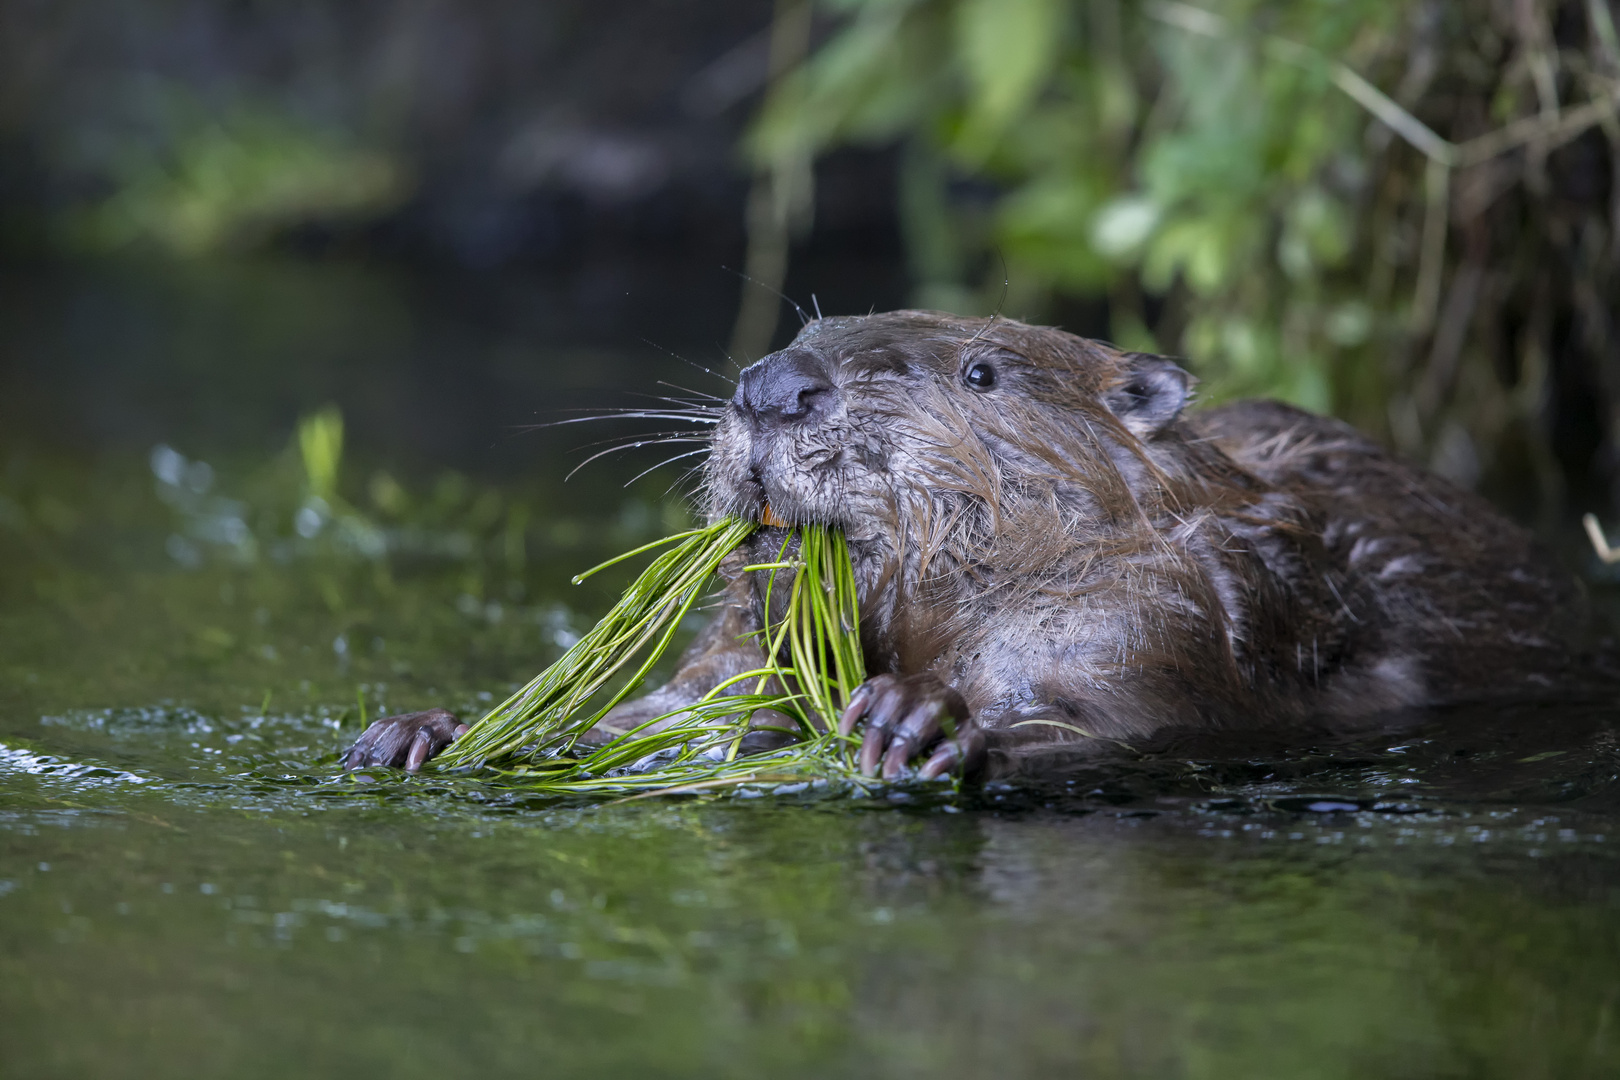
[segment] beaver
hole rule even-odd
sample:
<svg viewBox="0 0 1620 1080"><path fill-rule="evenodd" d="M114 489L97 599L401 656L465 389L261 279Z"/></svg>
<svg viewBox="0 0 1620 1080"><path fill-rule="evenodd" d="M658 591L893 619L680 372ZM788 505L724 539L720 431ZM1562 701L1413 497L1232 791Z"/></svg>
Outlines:
<svg viewBox="0 0 1620 1080"><path fill-rule="evenodd" d="M867 775L999 775L1036 770L1056 752L1108 741L1134 743L1171 729L1219 731L1374 716L1411 706L1547 692L1576 667L1584 621L1581 591L1543 557L1532 537L1474 495L1391 456L1346 424L1270 400L1189 410L1195 380L1172 360L1017 321L900 311L811 321L788 347L746 368L715 421L700 499L710 519L733 514L767 523L721 570L728 584L715 617L687 650L668 684L611 712L599 727L602 738L691 703L727 677L760 667L763 572L742 573L747 563L771 561L790 523L823 522L844 530L855 570L869 679L853 695L839 723L846 733L865 724L859 762ZM466 729L447 711L379 720L344 757L347 768L386 763L414 769Z"/></svg>

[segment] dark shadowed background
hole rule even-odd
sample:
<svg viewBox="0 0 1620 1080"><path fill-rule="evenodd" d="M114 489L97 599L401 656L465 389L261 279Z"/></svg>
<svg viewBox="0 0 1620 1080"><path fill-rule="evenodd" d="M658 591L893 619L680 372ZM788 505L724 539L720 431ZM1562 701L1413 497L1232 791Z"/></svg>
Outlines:
<svg viewBox="0 0 1620 1080"><path fill-rule="evenodd" d="M743 286L750 170L738 142L769 74L770 4L609 3L605 4L7 4L0 11L0 213L4 213L3 420L9 438L30 444L151 446L183 426L195 449L242 449L285 440L299 412L335 401L350 420L351 446L417 467L555 471L554 451L592 439L514 438L513 425L560 417L569 405L624 405L627 389L654 390L657 377L706 378L666 353L734 372L726 354ZM800 248L790 288L815 292L829 311L899 306L908 293L894 210L892 153L855 151L830 154L817 195L818 228ZM628 363L636 374L604 379L605 368Z"/></svg>
<svg viewBox="0 0 1620 1080"><path fill-rule="evenodd" d="M0 207L4 226L5 427L47 439L63 424L109 439L158 437L169 410L196 409L240 435L245 420L222 418L226 398L258 428L287 430L298 408L338 400L366 445L430 462L475 462L600 349L652 357L664 347L706 366L751 361L797 325L772 288L826 312L914 305L1014 315L1185 357L1210 398L1265 392L1335 412L1544 526L1615 503L1617 374L1617 36L1606 0L1295 0L1191 6L1166 0L886 0L550 3L7 3L0 8ZM308 367L252 375L290 350Z"/></svg>

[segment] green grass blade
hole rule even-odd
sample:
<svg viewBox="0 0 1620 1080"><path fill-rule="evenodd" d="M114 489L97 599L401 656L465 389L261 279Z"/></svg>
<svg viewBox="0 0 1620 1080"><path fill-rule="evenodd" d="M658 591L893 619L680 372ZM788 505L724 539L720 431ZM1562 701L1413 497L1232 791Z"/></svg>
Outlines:
<svg viewBox="0 0 1620 1080"><path fill-rule="evenodd" d="M647 723L576 755L577 739L636 688L669 647L678 628L725 558L758 527L754 523L728 519L635 549L584 572L576 581L637 555L664 548L597 625L550 667L480 720L437 760L444 767L494 765L505 781L543 794L627 798L663 793L718 791L746 783L811 778L854 780L852 741L835 734L837 715L865 674L859 639L859 602L847 545L841 533L823 526L805 525L790 531L774 561L747 568L767 572L765 612L777 587L790 593L782 618L759 631L766 666L730 679L690 706ZM755 712L768 708L791 718L803 739L767 755L737 755ZM752 692L732 692L733 685L751 681ZM587 709L606 690L606 704Z"/></svg>

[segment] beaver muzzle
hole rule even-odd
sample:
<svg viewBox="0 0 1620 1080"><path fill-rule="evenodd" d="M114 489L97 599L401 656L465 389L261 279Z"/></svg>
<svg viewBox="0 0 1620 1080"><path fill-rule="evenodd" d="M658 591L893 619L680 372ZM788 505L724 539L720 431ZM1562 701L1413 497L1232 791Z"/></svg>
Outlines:
<svg viewBox="0 0 1620 1080"><path fill-rule="evenodd" d="M786 525L789 520L771 510L767 480L770 459L783 448L777 443L795 428L801 429L825 414L837 393L827 361L808 349L789 349L767 356L741 372L731 406L744 421L749 439L749 487L757 489L761 520L767 525Z"/></svg>
<svg viewBox="0 0 1620 1080"><path fill-rule="evenodd" d="M827 365L820 357L810 351L789 349L771 355L745 369L740 376L732 404L749 422L756 435L763 430L809 421L826 408L835 392Z"/></svg>

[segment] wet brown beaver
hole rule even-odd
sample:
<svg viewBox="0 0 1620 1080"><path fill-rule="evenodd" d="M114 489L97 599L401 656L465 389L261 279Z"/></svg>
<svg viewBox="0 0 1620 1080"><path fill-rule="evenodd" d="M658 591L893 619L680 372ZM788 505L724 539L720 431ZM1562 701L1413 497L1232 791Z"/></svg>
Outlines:
<svg viewBox="0 0 1620 1080"><path fill-rule="evenodd" d="M837 524L848 534L862 602L862 637L872 678L857 691L842 721L847 730L865 721L862 765L892 778L915 760L922 775L1017 771L1091 739L1135 741L1167 728L1234 729L1376 714L1405 706L1544 691L1571 670L1582 608L1576 586L1542 560L1531 538L1476 497L1391 457L1345 424L1265 400L1186 412L1192 379L1171 361L1012 321L906 311L810 322L790 346L747 368L715 426L704 491L707 513ZM695 700L727 676L759 667L760 583L734 569L719 614L686 652L669 684L610 713L603 726L617 731ZM349 751L345 763L418 766L464 728L438 710L378 721ZM729 564L769 560L783 534L766 527Z"/></svg>

